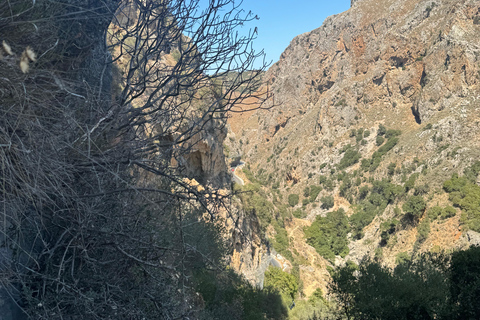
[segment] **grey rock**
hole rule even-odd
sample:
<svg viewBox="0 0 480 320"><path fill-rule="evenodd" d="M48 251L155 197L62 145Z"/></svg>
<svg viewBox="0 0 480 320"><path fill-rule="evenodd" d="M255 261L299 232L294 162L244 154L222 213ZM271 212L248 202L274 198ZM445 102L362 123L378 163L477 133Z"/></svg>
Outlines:
<svg viewBox="0 0 480 320"><path fill-rule="evenodd" d="M470 245L476 246L480 246L480 233L470 230L466 232L467 240L468 241Z"/></svg>

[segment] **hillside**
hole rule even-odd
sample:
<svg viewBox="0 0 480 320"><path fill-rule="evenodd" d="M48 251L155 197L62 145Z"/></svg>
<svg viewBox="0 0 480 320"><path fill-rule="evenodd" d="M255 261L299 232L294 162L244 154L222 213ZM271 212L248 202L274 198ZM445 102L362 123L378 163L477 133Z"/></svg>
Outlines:
<svg viewBox="0 0 480 320"><path fill-rule="evenodd" d="M477 36L480 30L480 5L477 1L352 0L352 9L327 19L320 28L296 37L274 66L256 68L255 60L264 56L252 49L257 29L243 36L239 29L258 18L234 0L191 1L179 0L13 0L0 3L0 319L199 319L204 320L363 319L480 319L480 220L479 101L480 53Z"/></svg>
<svg viewBox="0 0 480 320"><path fill-rule="evenodd" d="M480 146L480 48L477 37L480 31L480 3L472 0L428 0L384 1L358 0L346 12L327 18L319 28L294 38L279 60L266 72L265 79L274 96L270 101L271 109L231 115L229 132L225 144L231 158L239 157L247 164L243 169L247 183L241 190L252 188L261 194L263 201L241 198L246 211L257 218L264 244L256 249L259 253L247 265L239 269L247 274L249 269L256 269L262 257L267 257L265 243L270 244L289 261L285 263L303 282L303 294L309 296L319 287L325 292L329 278L327 266L342 265L349 260L358 263L367 256L391 267L422 252L461 249L480 244L480 204L473 194L478 195ZM451 174L468 177L472 192L471 203L467 204L466 190L444 188L444 182L456 183ZM324 238L345 238L345 244L328 242ZM332 227L320 227L330 223L338 223ZM454 192L464 193L455 199Z"/></svg>

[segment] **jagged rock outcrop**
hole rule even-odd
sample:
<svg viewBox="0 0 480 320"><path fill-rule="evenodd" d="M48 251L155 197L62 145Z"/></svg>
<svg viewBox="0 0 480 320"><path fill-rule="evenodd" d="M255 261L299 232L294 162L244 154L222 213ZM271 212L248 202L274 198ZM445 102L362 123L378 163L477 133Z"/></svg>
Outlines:
<svg viewBox="0 0 480 320"><path fill-rule="evenodd" d="M323 26L313 31L296 37L281 56L280 61L272 66L267 75L276 96L276 102L284 105L280 110L290 112L314 106L329 114L331 119L339 121L347 127L358 113L353 110L354 104L369 107L380 104L392 109L401 104L410 109L418 122L427 122L438 112L469 94L480 82L478 74L479 47L475 39L478 29L479 8L477 1L409 1L381 2L364 0L348 11L325 20ZM340 103L341 108L335 108L336 104L343 99L345 104Z"/></svg>

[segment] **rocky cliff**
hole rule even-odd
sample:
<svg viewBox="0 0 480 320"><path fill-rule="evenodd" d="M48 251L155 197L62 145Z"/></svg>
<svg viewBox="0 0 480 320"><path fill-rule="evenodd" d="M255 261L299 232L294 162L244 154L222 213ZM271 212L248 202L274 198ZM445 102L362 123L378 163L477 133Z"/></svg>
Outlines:
<svg viewBox="0 0 480 320"><path fill-rule="evenodd" d="M337 264L350 259L357 262L366 256L381 258L387 265L394 265L400 254L466 247L476 242L478 233L465 227L465 212L457 207L446 219L430 219L428 236L419 240L419 224L428 218L428 210L435 206L449 206L453 203L441 185L454 173L462 174L480 156L480 48L477 37L480 31L480 3L473 0L407 0L353 1L350 10L326 19L321 27L296 37L274 65L268 71L265 78L275 97L269 103L274 108L233 116L230 120L231 129L226 142L232 156L241 156L271 203L277 221L282 220L288 235L290 256L299 267L307 296L317 287L324 287L329 275L321 271L329 263L307 244L303 229L319 216L325 216L328 211L344 208L352 226L352 218L363 204L361 188L373 195L376 181L384 181L402 188L402 195L388 201L376 216L360 226L361 236L355 236L353 230L348 234L349 254L335 259ZM413 196L422 196L426 205L417 221L409 224L401 223L389 229L384 226L392 221L405 221L405 203ZM384 128L398 136L382 149ZM273 238L279 234L279 228L266 228L262 238ZM321 199L330 196L334 198L333 208L327 208ZM286 198L293 193L301 200L289 204ZM309 188L318 184L322 190L313 195Z"/></svg>

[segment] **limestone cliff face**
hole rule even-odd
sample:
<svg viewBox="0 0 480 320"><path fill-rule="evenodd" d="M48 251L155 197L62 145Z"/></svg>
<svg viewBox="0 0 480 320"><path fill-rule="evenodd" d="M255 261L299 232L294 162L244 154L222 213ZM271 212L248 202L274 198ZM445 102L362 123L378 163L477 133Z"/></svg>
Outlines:
<svg viewBox="0 0 480 320"><path fill-rule="evenodd" d="M463 98L477 90L480 82L478 73L479 49L478 42L475 38L480 28L478 1L374 1L362 0L346 12L326 19L323 26L311 32L296 37L281 56L280 61L270 68L268 76L278 103L283 104L276 112L298 113L298 109L321 108L317 119L321 127L330 127L326 121L350 126L355 115L359 116L361 111L353 109L378 107L395 111L395 107L410 108L417 122L427 122L440 111L459 102ZM345 99L345 104L334 105L341 99Z"/></svg>
<svg viewBox="0 0 480 320"><path fill-rule="evenodd" d="M187 174L199 180L200 182L222 187L226 186L230 181L223 151L223 142L226 138L227 132L226 128L222 125L216 122L211 122L206 125L206 129L196 134L192 140L193 142L190 148L190 152L180 159L182 163L186 168Z"/></svg>
<svg viewBox="0 0 480 320"><path fill-rule="evenodd" d="M374 172L362 174L362 179L387 179L399 184L404 182L400 176L387 177L387 164L395 162L398 169L420 163L413 172L427 172L419 181L430 185L427 203L446 203L446 197L434 192L454 172L460 173L480 156L480 46L477 38L480 33L480 2L473 0L353 0L350 10L326 19L320 28L295 37L276 63L268 71L265 78L274 96L270 103L274 108L231 117L232 139L225 140L229 148L242 155L242 159L267 182L264 187L279 190L276 196L272 191L272 203L286 202L288 194L295 193L301 195L305 187L318 184L318 176L334 177L335 169L343 156L344 146L356 143L349 132L360 129L370 132L357 145L362 158L369 158L377 148L375 138L379 124L402 131L398 144L387 154ZM459 210L456 217L435 224L429 237L420 247L414 247L417 230L412 228L399 231L396 235L396 244L383 250L386 262L393 265L397 252L419 250L427 251L437 246L447 248L459 248L474 243L477 235L461 231ZM349 259L358 261L366 255L373 256L380 238L380 224L393 216L394 206L388 206L383 216L375 218L364 230L366 236L361 240L351 239ZM313 202L294 207L306 211L306 218L294 219L292 226L286 229L300 231L318 215L323 215L327 212L319 207L321 196L334 195L335 203L333 209L344 208L350 215L353 211L352 204L339 194L339 182L331 191L323 190ZM316 256L302 267L303 277L312 283L312 272L308 268L317 268L320 257ZM307 250L301 236L291 237L291 248ZM346 168L347 173L360 172L359 163ZM318 278L318 286L322 286L324 280Z"/></svg>

